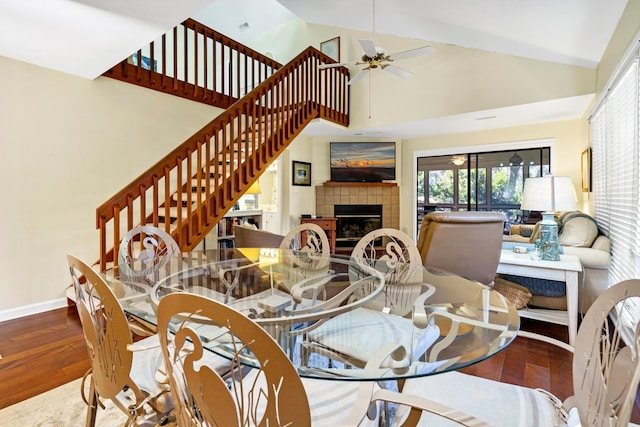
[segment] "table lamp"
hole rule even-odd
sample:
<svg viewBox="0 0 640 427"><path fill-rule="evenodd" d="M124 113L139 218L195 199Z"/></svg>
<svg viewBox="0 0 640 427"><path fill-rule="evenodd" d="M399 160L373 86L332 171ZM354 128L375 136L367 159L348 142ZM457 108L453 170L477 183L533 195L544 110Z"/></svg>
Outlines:
<svg viewBox="0 0 640 427"><path fill-rule="evenodd" d="M576 209L576 198L575 191L571 179L567 177L544 176L546 177L527 178L525 181L521 209L528 210L542 211L543 218L539 225L540 229L539 238L540 242L541 258L545 260L559 261L558 227L554 217L554 211L572 211Z"/></svg>
<svg viewBox="0 0 640 427"><path fill-rule="evenodd" d="M258 205L258 196L261 192L259 181L260 180L255 180L251 185L245 194L248 195L253 195L253 203L250 203L250 199L245 199L245 204L247 207L247 209L256 209Z"/></svg>

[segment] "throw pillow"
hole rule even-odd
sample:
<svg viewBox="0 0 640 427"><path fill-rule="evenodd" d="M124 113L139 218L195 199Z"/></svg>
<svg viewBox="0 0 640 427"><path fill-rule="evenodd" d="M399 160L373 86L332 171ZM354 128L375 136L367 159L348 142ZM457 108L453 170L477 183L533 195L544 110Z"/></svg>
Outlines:
<svg viewBox="0 0 640 427"><path fill-rule="evenodd" d="M572 217L565 222L562 228L562 231L559 236L559 244L563 246L586 247L591 247L598 235L598 230L596 224L589 218L582 216L575 216L577 217Z"/></svg>

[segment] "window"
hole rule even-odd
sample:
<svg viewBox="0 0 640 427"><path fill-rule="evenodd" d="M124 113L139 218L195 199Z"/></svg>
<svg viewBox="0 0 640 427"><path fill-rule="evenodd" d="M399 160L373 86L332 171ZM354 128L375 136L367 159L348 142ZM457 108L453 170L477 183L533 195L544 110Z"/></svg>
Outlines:
<svg viewBox="0 0 640 427"><path fill-rule="evenodd" d="M594 113L590 119L590 141L592 148L592 178L596 221L609 237L611 241L611 265L609 271L609 284L614 284L623 280L640 277L640 232L639 159L640 145L638 128L640 119L639 106L640 95L639 90L638 44L637 43L630 56L626 59L606 91L606 97L599 102ZM635 297L627 305L618 307L619 320L622 322L621 335L628 345L632 345L632 337L640 315L640 300Z"/></svg>
<svg viewBox="0 0 640 427"><path fill-rule="evenodd" d="M611 86L607 94L590 119L590 132L592 149L593 183L595 214L597 223L611 238L612 259L609 275L609 282L614 283L639 276L640 270L639 254L640 250L640 212L638 180L638 163L640 147L638 135L639 114L638 109L639 96L638 81L638 56L637 49L635 55L620 72L618 77Z"/></svg>
<svg viewBox="0 0 640 427"><path fill-rule="evenodd" d="M516 222L523 218L520 208L525 177L541 176L539 173L548 174L550 170L550 147L541 147L502 151L423 157L417 157L417 208L418 228L424 214L436 210L492 210L505 212L510 222Z"/></svg>

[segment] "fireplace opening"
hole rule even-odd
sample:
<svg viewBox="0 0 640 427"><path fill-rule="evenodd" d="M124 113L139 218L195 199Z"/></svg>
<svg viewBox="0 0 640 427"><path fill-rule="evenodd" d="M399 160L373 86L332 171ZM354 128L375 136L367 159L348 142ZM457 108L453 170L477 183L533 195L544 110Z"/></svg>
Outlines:
<svg viewBox="0 0 640 427"><path fill-rule="evenodd" d="M371 231L382 228L382 205L334 205L334 217L337 218L336 229L336 247L342 247L353 248L361 238Z"/></svg>

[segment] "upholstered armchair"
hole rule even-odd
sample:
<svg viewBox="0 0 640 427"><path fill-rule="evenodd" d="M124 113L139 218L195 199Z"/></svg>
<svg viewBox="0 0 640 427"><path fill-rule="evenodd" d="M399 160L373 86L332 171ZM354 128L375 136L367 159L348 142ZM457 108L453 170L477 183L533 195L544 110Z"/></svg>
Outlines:
<svg viewBox="0 0 640 427"><path fill-rule="evenodd" d="M500 258L504 224L506 217L503 213L497 212L453 211L451 212L431 212L423 218L417 245L425 266L451 272L487 285L492 285Z"/></svg>
<svg viewBox="0 0 640 427"><path fill-rule="evenodd" d="M233 230L235 238L235 246L238 248L278 248L284 238L284 236L267 231L243 226L236 225Z"/></svg>

